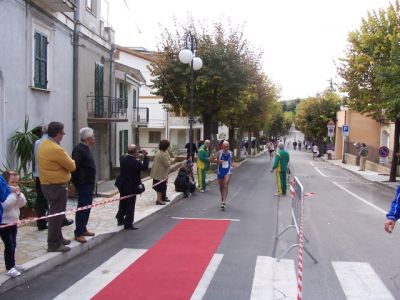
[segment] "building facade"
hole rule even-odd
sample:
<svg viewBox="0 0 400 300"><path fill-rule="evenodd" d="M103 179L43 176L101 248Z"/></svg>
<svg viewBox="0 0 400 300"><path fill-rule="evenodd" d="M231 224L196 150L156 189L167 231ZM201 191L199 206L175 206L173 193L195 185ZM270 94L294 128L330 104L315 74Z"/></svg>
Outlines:
<svg viewBox="0 0 400 300"><path fill-rule="evenodd" d="M66 134L62 142L63 146L70 152L73 146L73 129L72 122L73 102L73 51L72 38L74 27L73 17L76 6L73 1L35 1L11 0L9 1L0 1L0 35L3 47L0 48L0 165L7 167L15 167L12 162L15 161L14 152L10 147L9 139L18 131L23 131L25 117L29 119L29 127L31 128L54 121L64 122Z"/></svg>

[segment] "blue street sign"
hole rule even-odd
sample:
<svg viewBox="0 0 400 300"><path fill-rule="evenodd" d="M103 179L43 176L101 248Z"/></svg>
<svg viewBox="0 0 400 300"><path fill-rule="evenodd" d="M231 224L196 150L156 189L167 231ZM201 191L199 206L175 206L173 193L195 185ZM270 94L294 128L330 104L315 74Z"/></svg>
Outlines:
<svg viewBox="0 0 400 300"><path fill-rule="evenodd" d="M342 128L342 135L344 136L348 136L349 134L349 126L347 125L343 125Z"/></svg>
<svg viewBox="0 0 400 300"><path fill-rule="evenodd" d="M382 158L388 157L389 153L389 148L385 146L381 146L379 149L379 157L384 157Z"/></svg>

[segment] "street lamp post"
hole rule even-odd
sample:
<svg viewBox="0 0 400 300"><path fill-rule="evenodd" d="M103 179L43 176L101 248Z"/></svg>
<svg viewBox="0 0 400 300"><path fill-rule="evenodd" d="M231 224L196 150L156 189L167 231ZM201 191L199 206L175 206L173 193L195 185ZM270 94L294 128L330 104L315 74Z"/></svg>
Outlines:
<svg viewBox="0 0 400 300"><path fill-rule="evenodd" d="M345 135L344 138L343 152L342 161L343 164L346 164L346 153L347 135ZM343 126L347 125L347 120L346 116L348 108L348 106L347 105L343 105L342 107L341 105L341 110L345 111L344 112L344 122ZM342 129L342 133L343 135L343 131Z"/></svg>
<svg viewBox="0 0 400 300"><path fill-rule="evenodd" d="M179 53L179 61L185 64L190 64L190 77L189 75L190 83L190 87L189 110L189 157L192 158L193 150L193 146L192 148L194 136L193 129L194 118L193 114L193 88L194 74L194 70L200 70L203 64L202 61L199 57L196 57L197 42L195 37L190 31L185 34L185 49L182 49Z"/></svg>

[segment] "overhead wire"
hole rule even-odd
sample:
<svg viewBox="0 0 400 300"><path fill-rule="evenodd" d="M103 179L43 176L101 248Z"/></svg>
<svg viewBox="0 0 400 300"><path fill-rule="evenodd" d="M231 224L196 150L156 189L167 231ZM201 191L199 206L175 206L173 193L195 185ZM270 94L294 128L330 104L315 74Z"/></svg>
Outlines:
<svg viewBox="0 0 400 300"><path fill-rule="evenodd" d="M177 96L175 94L166 78L162 72L160 70L161 77L162 79L165 83L173 96L174 99L178 105L182 110L186 112L182 105L179 101ZM134 18L135 19L134 13L131 11L129 6L126 0L123 0L124 3L128 11ZM135 24L139 34L141 35L142 33L138 24L134 21ZM161 69L160 65L153 61L154 64L161 70ZM147 43L146 39L142 36L142 39Z"/></svg>

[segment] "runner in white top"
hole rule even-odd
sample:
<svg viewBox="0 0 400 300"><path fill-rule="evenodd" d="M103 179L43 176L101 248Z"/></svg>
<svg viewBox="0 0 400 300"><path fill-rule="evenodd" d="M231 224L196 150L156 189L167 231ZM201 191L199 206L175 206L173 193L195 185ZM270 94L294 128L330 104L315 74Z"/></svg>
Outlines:
<svg viewBox="0 0 400 300"><path fill-rule="evenodd" d="M224 141L222 145L222 150L218 151L215 159L213 160L218 164L217 169L217 175L219 183L221 196L221 209L225 209L226 205L226 201L228 193L228 188L232 171L233 161L233 153L229 149L229 141Z"/></svg>

